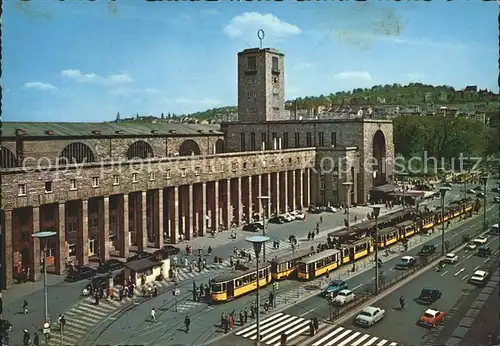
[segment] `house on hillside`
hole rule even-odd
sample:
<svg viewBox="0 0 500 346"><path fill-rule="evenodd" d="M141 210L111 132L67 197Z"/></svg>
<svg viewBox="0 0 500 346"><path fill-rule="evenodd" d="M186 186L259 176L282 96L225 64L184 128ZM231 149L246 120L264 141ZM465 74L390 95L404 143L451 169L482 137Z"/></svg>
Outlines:
<svg viewBox="0 0 500 346"><path fill-rule="evenodd" d="M476 92L478 91L478 87L475 85L471 85L473 86L466 86L463 91L466 92Z"/></svg>

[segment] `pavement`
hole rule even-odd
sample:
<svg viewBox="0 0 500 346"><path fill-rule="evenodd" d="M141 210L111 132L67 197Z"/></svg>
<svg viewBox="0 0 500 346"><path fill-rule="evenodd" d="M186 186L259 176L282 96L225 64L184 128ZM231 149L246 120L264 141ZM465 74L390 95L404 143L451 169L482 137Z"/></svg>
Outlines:
<svg viewBox="0 0 500 346"><path fill-rule="evenodd" d="M99 329L104 322L109 323L122 318L116 315L125 308L140 308L141 298L125 299L121 302L103 302L97 307L92 304L91 300L80 296L81 291L87 282L65 283L60 276L48 275L48 302L50 314L55 321L57 315L64 313L68 321L68 325L63 336L63 344L73 344L78 341L87 338L94 338ZM208 282L209 278L228 270L228 259L235 248L251 250L245 238L256 233L237 231L236 239L229 239L229 232L220 232L214 237L202 237L184 242L178 245L182 250L188 242L194 249L212 247L212 256L219 256L225 259L223 264L216 265L209 263L213 260L207 257L209 268L201 272L189 272L186 268L179 273L181 294L178 298L177 311L173 315L189 311L206 310L207 304L189 301L190 295L189 291L193 280L199 282ZM8 320L14 325L14 329L11 333L11 340L21 340L23 327L33 333L43 322L43 282L16 285L14 289L2 292L4 303L4 318ZM267 233L271 238L281 240L279 251L272 249L272 244L266 244L266 252L275 255L286 253L290 251L287 239L290 234L295 234L299 241L298 249L305 244L308 248L311 244L305 239L308 232L314 229L319 221L320 215L308 214L307 221L295 221L291 223L280 225L268 224ZM342 227L345 215L342 211L335 213L321 213L323 221L320 225L320 234L314 238L316 243L326 238L328 233ZM158 295L156 299L166 303L169 307L173 306L171 291L172 283L167 281L158 283L161 294L162 289L168 293ZM356 215L359 222L363 221L372 208L360 206L350 209L351 221ZM447 193L446 203L461 196L460 186ZM26 316L19 314L24 299L28 300L30 313ZM53 330L52 344L61 344L60 340L61 336ZM428 203L435 206L439 204L439 200L432 200ZM282 287L284 292L290 283L283 283ZM292 297L287 297L287 303L293 302ZM301 295L300 291L289 294ZM400 209L396 207L390 211L394 212ZM381 213L390 212L384 208ZM123 336L123 329L118 334ZM150 306L152 302L144 306Z"/></svg>
<svg viewBox="0 0 500 346"><path fill-rule="evenodd" d="M315 317L322 321L330 319L330 308L323 298L318 295L319 290L310 298L270 316L264 316L261 322L261 334L265 345L279 345L279 335L285 330L288 335L288 341L291 345L318 346L333 345L337 346L356 345L433 345L431 334L427 330L415 326L416 320L426 310L412 301L413 297L418 296L422 288L431 286L440 289L444 294L436 307L450 312L460 295L474 289L467 283L467 279L477 267L485 266L491 259L475 257L473 252L465 254L458 251L461 260L458 264L441 272L429 271L418 277L389 296L377 302L376 305L387 310L386 317L378 324L368 329L355 326L352 319L340 325L320 322L319 332L313 337L309 336L308 320ZM440 243L440 233L435 233L419 244L411 243L407 253L399 253L383 259L383 274L388 280L395 279L402 272L393 268L403 255L415 256L421 246L428 243ZM251 326L236 330L235 333L213 344L242 346L253 345L256 333L256 326L254 322ZM445 235L446 240L453 242L459 240L458 236L475 232L482 227L482 217L475 217L451 226ZM369 263L367 270L349 278L342 277L355 294L365 294L366 287L372 286L374 281L373 264ZM399 304L397 299L401 295L405 296L408 303L407 309L402 312L396 310ZM498 210L491 207L487 214L488 221L492 222L498 219ZM494 250L498 245L498 237L490 239Z"/></svg>

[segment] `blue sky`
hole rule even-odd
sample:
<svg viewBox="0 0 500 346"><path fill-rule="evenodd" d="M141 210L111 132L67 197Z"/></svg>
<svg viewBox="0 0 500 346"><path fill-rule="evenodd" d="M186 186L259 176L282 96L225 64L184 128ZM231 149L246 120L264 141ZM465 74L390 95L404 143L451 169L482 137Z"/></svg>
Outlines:
<svg viewBox="0 0 500 346"><path fill-rule="evenodd" d="M125 0L113 2L55 1L21 2L10 0L4 3L3 26L3 121L96 121L113 120L118 112L124 117L138 114L184 113L237 103L236 54L243 49L258 46L256 31L260 28L265 30L264 46L278 48L286 54L285 66L286 98L323 94L378 84L407 83L414 81L462 88L470 84L497 92L498 60L498 6L492 3L466 2L394 3L312 2L250 3L156 2Z"/></svg>

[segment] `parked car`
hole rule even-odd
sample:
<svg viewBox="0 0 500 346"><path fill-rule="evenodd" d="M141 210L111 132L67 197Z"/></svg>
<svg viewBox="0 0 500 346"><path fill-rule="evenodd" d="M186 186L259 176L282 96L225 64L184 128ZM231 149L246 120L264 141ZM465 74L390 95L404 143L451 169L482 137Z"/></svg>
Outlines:
<svg viewBox="0 0 500 346"><path fill-rule="evenodd" d="M97 272L95 269L85 266L81 266L83 267L79 267L74 270L69 271L65 279L65 281L70 282L74 282L79 281L83 279L88 279L93 277L96 276Z"/></svg>
<svg viewBox="0 0 500 346"><path fill-rule="evenodd" d="M476 243L472 241L473 242L469 242L466 247L466 250L475 250L477 248L477 244Z"/></svg>
<svg viewBox="0 0 500 346"><path fill-rule="evenodd" d="M304 220L305 218L305 214L303 212L299 211L293 211L289 213L297 220Z"/></svg>
<svg viewBox="0 0 500 346"><path fill-rule="evenodd" d="M480 192L476 194L476 197L479 198L483 199L485 198L485 194L482 192Z"/></svg>
<svg viewBox="0 0 500 346"><path fill-rule="evenodd" d="M108 277L98 276L100 277L95 277L91 279L89 283L86 285L82 291L82 295L85 296L92 294L91 289L92 286L95 289L103 288L101 289L105 290L108 288L109 284L109 279Z"/></svg>
<svg viewBox="0 0 500 346"><path fill-rule="evenodd" d="M493 203L500 203L500 197L496 196L498 197L494 197L493 199Z"/></svg>
<svg viewBox="0 0 500 346"><path fill-rule="evenodd" d="M131 262L136 260L148 258L152 258L154 255L155 254L143 251L139 251L132 256L127 258L126 262Z"/></svg>
<svg viewBox="0 0 500 346"><path fill-rule="evenodd" d="M486 282L489 276L489 273L485 271L481 270L476 270L473 274L469 280L469 283L475 285L484 285Z"/></svg>
<svg viewBox="0 0 500 346"><path fill-rule="evenodd" d="M442 292L437 289L425 288L423 289L422 289L420 294L417 298L416 301L421 304L428 305L432 304L442 297Z"/></svg>
<svg viewBox="0 0 500 346"><path fill-rule="evenodd" d="M257 232L263 230L263 225L259 223L251 223L243 226L242 230L247 231L253 232Z"/></svg>
<svg viewBox="0 0 500 346"><path fill-rule="evenodd" d="M162 251L163 251L169 256L173 256L179 254L181 250L178 248L172 245L165 245L162 247Z"/></svg>
<svg viewBox="0 0 500 346"><path fill-rule="evenodd" d="M322 212L321 209L314 205L310 205L308 209L308 212L314 214L318 214Z"/></svg>
<svg viewBox="0 0 500 346"><path fill-rule="evenodd" d="M124 267L124 263L118 260L114 259L111 259L105 262L97 268L97 272L100 273L106 273L121 269Z"/></svg>
<svg viewBox="0 0 500 346"><path fill-rule="evenodd" d="M283 214L279 216L282 217L286 222L290 222L295 220L295 219L291 214L287 213Z"/></svg>
<svg viewBox="0 0 500 346"><path fill-rule="evenodd" d="M457 255L454 253L447 253L443 261L448 264L456 264L454 263L458 262L458 255Z"/></svg>
<svg viewBox="0 0 500 346"><path fill-rule="evenodd" d="M358 315L357 315L355 320L357 324L367 327L372 326L376 323L383 319L385 316L385 310L380 308L371 306L366 306L368 307L363 308Z"/></svg>
<svg viewBox="0 0 500 346"><path fill-rule="evenodd" d="M438 247L436 244L426 244L428 245L424 245L418 253L419 256L427 256L431 255L435 253Z"/></svg>
<svg viewBox="0 0 500 346"><path fill-rule="evenodd" d="M488 257L492 255L492 251L489 245L482 245L477 248L477 255L480 257Z"/></svg>
<svg viewBox="0 0 500 346"><path fill-rule="evenodd" d="M348 286L346 282L341 280L332 280L326 288L322 293L321 295L325 297L335 295L342 290L348 288Z"/></svg>
<svg viewBox="0 0 500 346"><path fill-rule="evenodd" d="M435 309L427 309L424 313L420 318L418 322L419 325L424 326L431 328L433 328L444 320L446 314L442 311Z"/></svg>
<svg viewBox="0 0 500 346"><path fill-rule="evenodd" d="M403 256L400 261L400 262L396 264L396 269L407 269L411 268L416 264L416 260L414 257L410 256Z"/></svg>
<svg viewBox="0 0 500 346"><path fill-rule="evenodd" d="M352 291L347 289L342 289L344 290L339 291L337 295L333 298L332 303L339 305L346 305L351 302L355 300L355 295Z"/></svg>
<svg viewBox="0 0 500 346"><path fill-rule="evenodd" d="M486 236L480 236L473 239L473 242L477 245L483 245L487 243L488 239L488 237Z"/></svg>
<svg viewBox="0 0 500 346"><path fill-rule="evenodd" d="M268 221L269 223L282 224L286 222L288 222L281 216L277 216L270 218Z"/></svg>

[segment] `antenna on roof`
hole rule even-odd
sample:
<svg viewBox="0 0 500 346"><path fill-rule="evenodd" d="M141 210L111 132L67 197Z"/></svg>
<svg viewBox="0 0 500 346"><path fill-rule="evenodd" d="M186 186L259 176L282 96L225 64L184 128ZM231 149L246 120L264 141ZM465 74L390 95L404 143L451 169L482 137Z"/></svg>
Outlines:
<svg viewBox="0 0 500 346"><path fill-rule="evenodd" d="M262 42L265 37L265 33L264 30L260 29L259 29L257 33L257 36L260 42L260 49L262 49Z"/></svg>

